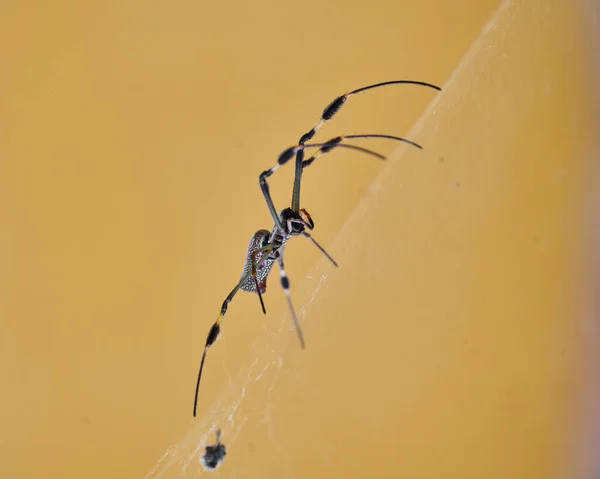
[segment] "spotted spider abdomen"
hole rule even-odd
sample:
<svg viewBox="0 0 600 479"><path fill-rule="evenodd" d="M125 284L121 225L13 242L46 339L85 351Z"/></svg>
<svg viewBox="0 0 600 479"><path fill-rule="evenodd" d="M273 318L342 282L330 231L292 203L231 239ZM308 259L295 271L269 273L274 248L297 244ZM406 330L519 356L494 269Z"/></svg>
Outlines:
<svg viewBox="0 0 600 479"><path fill-rule="evenodd" d="M242 277L251 272L252 264L252 256L255 251L269 243L267 242L271 233L267 230L262 229L256 232L252 237L249 244L242 274ZM261 295L266 292L266 286L267 278L273 266L275 258L266 258L256 269L258 283ZM244 291L257 293L255 279L250 275L242 284L240 288ZM268 251L254 254L254 264L258 263Z"/></svg>

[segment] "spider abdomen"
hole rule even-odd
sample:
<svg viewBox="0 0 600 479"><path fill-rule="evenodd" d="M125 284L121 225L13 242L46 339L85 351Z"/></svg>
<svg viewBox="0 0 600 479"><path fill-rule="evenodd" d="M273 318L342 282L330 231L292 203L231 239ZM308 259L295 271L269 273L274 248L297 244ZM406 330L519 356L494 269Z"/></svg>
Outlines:
<svg viewBox="0 0 600 479"><path fill-rule="evenodd" d="M256 232L252 237L249 244L242 274L243 277L251 272L253 259L255 264L261 260L265 254L270 254L269 251L255 252L267 244L271 232L263 229ZM256 268L256 277L261 294L266 293L266 281L275 261L274 258L268 257ZM257 293L256 283L251 274L246 280L242 282L240 289L247 292Z"/></svg>

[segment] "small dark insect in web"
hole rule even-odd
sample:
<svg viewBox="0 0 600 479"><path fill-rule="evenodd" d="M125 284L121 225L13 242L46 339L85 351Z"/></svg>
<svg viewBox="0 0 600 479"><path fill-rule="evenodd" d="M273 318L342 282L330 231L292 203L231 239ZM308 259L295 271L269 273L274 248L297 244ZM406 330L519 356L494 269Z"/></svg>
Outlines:
<svg viewBox="0 0 600 479"><path fill-rule="evenodd" d="M205 469L209 471L213 471L219 467L220 467L224 460L226 453L226 449L225 445L221 443L221 430L217 430L216 435L216 444L211 446L206 446L205 449L206 451L202 458L202 464Z"/></svg>
<svg viewBox="0 0 600 479"><path fill-rule="evenodd" d="M276 164L259 175L259 184L274 223L272 230L260 229L251 237L241 278L222 304L220 314L208 333L197 379L193 413L196 417L198 394L204 364L208 350L217 339L221 331L220 324L227 311L229 304L240 289L257 294L264 314L266 313L263 295L266 291L267 279L276 261L280 272L280 282L286 296L291 316L302 348L306 347L304 337L293 306L290 291L290 281L284 269L284 254L287 241L296 236L301 236L312 242L328 259L335 267L339 266L325 250L308 232L313 230L315 224L308 212L300 206L300 191L303 171L320 157L338 148L354 150L384 160L385 156L364 147L345 143L347 140L368 139L387 139L405 143L416 148L423 149L420 145L401 137L384 134L360 134L337 136L325 142L308 144L325 123L333 118L349 98L363 92L388 85L409 84L422 86L440 91L439 87L425 82L406 80L396 80L369 85L341 95L331 102L324 110L315 126L301 137L297 145L287 148L279 156ZM289 162L295 156L295 174L293 186L291 205L278 213L271 196L267 180L282 166ZM304 158L305 150L316 148L316 153L308 159Z"/></svg>

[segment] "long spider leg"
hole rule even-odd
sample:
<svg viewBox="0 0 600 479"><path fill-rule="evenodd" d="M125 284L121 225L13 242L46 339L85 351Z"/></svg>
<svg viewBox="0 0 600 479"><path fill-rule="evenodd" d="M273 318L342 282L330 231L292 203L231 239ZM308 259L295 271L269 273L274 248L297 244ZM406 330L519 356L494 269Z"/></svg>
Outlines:
<svg viewBox="0 0 600 479"><path fill-rule="evenodd" d="M376 138L389 139L406 143L419 149L422 149L422 146L414 142L401 137L381 134L363 134L359 135L346 135L337 137L328 141L331 143L338 142L336 143L349 139L359 139ZM334 148L322 147L313 155L308 159L303 161L302 168L306 168L308 166L325 153ZM335 147L344 145L335 144ZM346 145L350 147L354 145ZM306 147L307 145L302 145Z"/></svg>
<svg viewBox="0 0 600 479"><path fill-rule="evenodd" d="M271 195L269 186L267 180L276 170L278 167L274 169L267 170L261 173L259 177L259 184L267 205L275 224L276 228L280 230L280 231L284 231L284 229L276 209Z"/></svg>
<svg viewBox="0 0 600 479"><path fill-rule="evenodd" d="M208 350L213 343L217 340L220 332L220 323L227 311L228 305L239 290L244 282L253 275L252 271L250 271L243 275L237 285L232 290L223 302L220 314L208 333L197 379L193 411L194 418L196 415L199 387L204 365ZM260 258L258 262L253 264L253 268L260 266L267 258L267 253ZM261 247L266 249L268 247L272 248L276 245L271 244Z"/></svg>
<svg viewBox="0 0 600 479"><path fill-rule="evenodd" d="M276 228L281 231L285 231L278 214L271 196L267 179L273 175L282 165L288 162L299 149L312 148L318 147L322 149L322 153L325 153L336 147L341 147L356 150L385 160L385 156L371 150L356 145L340 144L342 137L337 137L325 143L300 145L286 149L279 157L277 163L271 168L262 172L259 177L259 184L267 205L275 224Z"/></svg>
<svg viewBox="0 0 600 479"><path fill-rule="evenodd" d="M259 297L259 299L263 313L264 314L266 315L266 310L265 305L263 300L262 295L260 291L260 288L256 275L253 275L253 277L257 293Z"/></svg>
<svg viewBox="0 0 600 479"><path fill-rule="evenodd" d="M259 184L269 210L277 228L281 231L285 231L275 207L267 180L272 175L295 154L297 149L312 148L317 147L322 148L324 153L338 146L363 152L377 157L381 159L385 159L385 157L371 150L359 146L340 144L341 137L332 140L326 143L305 145L289 148L280 155L276 164L271 168L262 172L259 177Z"/></svg>
<svg viewBox="0 0 600 479"><path fill-rule="evenodd" d="M271 196L267 179L273 175L279 168L290 160L295 155L307 148L319 148L318 152L308 160L304 161L303 168L307 166L320 156L338 147L356 150L385 160L384 156L372 150L359 146L340 143L348 139L377 138L384 138L404 142L421 149L420 145L404 138L390 135L376 134L365 134L363 135L348 135L335 137L324 143L312 144L303 144L288 148L281 153L276 164L271 168L262 172L259 177L259 184L267 205L277 227L281 231L285 231L278 215Z"/></svg>
<svg viewBox="0 0 600 479"><path fill-rule="evenodd" d="M324 110L319 121L306 133L300 138L299 143L301 145L313 138L314 136L327 121L331 120L344 104L348 98L360 93L388 85L401 84L409 84L427 87L440 91L441 88L432 84L420 81L402 80L395 80L369 85L344 94L333 100ZM301 180L303 168L304 150L296 151L295 174L291 208L294 212L299 213L300 205L300 194Z"/></svg>
<svg viewBox="0 0 600 479"><path fill-rule="evenodd" d="M298 336L302 349L305 349L305 343L302 331L292 303L290 291L290 282L285 272L284 265L283 257L285 246L279 249L280 253L278 258L278 262L280 270L281 281L281 285L284 290L287 299L291 314Z"/></svg>
<svg viewBox="0 0 600 479"><path fill-rule="evenodd" d="M342 141L348 139L359 139L374 138L389 139L407 143L412 146L422 149L422 146L410 140L400 137L392 135L382 134L357 134L353 135L342 135Z"/></svg>
<svg viewBox="0 0 600 479"><path fill-rule="evenodd" d="M309 234L305 231L304 230L301 234L305 237L309 239L329 260L335 267L339 267L338 263L334 260L320 244Z"/></svg>
<svg viewBox="0 0 600 479"><path fill-rule="evenodd" d="M264 258L275 249L273 244L269 244L255 250L251 254L251 261L252 267L251 271L254 281L256 289L261 305L263 313L266 315L266 310L263 299L258 280L258 276L256 266L255 268L256 257L259 253L264 253Z"/></svg>
<svg viewBox="0 0 600 479"><path fill-rule="evenodd" d="M259 183L269 210L277 228L281 231L285 231L278 215L271 196L267 179L275 173L281 166L289 161L297 151L307 148L321 148L324 153L336 147L341 147L356 150L377 157L381 159L385 159L385 157L374 151L356 145L340 144L342 137L337 137L325 143L300 145L288 148L279 156L278 161L273 167L262 172L259 177Z"/></svg>

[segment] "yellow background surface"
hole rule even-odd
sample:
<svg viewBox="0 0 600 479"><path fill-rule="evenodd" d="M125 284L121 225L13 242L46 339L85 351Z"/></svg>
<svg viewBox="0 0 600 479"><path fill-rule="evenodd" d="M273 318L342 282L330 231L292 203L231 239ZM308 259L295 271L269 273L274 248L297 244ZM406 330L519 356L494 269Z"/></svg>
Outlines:
<svg viewBox="0 0 600 479"><path fill-rule="evenodd" d="M143 2L128 0L90 4L78 2L14 2L3 5L0 36L1 265L0 286L1 478L152 478L197 477L204 474L198 460L220 427L229 455L214 477L551 478L568 476L581 417L576 414L582 374L580 318L585 274L583 212L590 141L595 131L588 105L589 79L581 16L569 2L481 1L365 2ZM425 80L445 87L441 93L413 86L388 87L353 98L317 138L323 140L339 133L386 133L409 137L425 146L422 152L375 140L363 144L390 155L386 163L348 151L332 152L305 171L302 201L316 222L314 235L341 265L333 269L306 240L292 241L286 251L286 263L308 347L300 351L277 275L270 279L265 318L254 295L239 293L223 323L224 334L209 353L200 394L198 419L191 419L194 383L205 338L224 298L239 278L248 240L256 229L273 227L258 185L258 175L314 124L323 108L337 95L360 86L390 79ZM292 166L273 176L272 189L278 209L288 205L291 193Z"/></svg>

